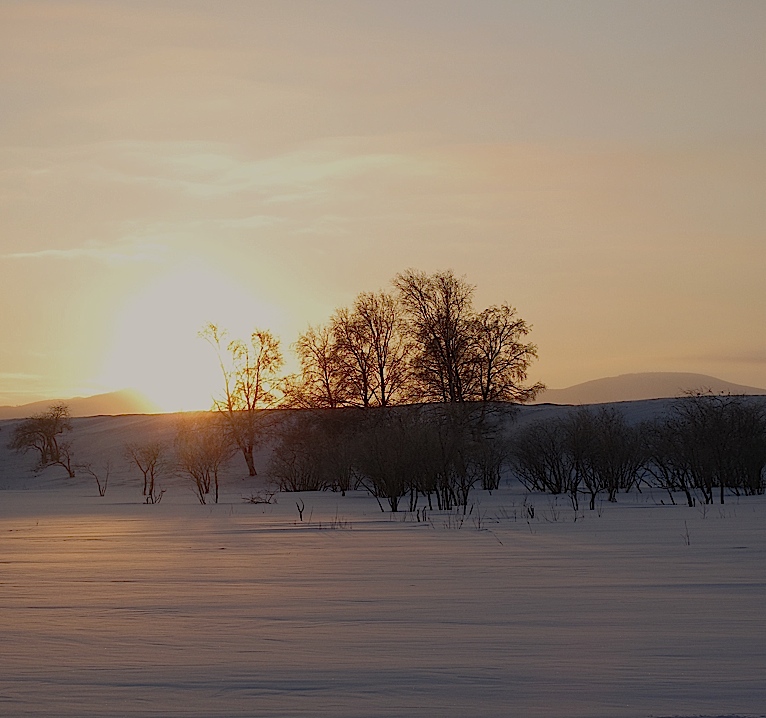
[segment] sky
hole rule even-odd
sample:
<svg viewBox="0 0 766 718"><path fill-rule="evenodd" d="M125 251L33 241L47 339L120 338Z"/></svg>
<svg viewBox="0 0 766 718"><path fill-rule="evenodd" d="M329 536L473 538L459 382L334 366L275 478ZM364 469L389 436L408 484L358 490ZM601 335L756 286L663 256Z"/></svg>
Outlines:
<svg viewBox="0 0 766 718"><path fill-rule="evenodd" d="M388 288L396 272L452 270L476 286L476 309L508 301L530 325L540 353L529 378L557 388L605 376L644 371L694 371L753 386L766 384L766 2L650 1L617 2L470 0L129 0L0 0L0 405L136 388L166 410L206 408L218 384L214 355L196 332L211 320L244 337L256 326L279 334L290 369L290 346L308 325L323 323L337 307L350 305L358 292Z"/></svg>

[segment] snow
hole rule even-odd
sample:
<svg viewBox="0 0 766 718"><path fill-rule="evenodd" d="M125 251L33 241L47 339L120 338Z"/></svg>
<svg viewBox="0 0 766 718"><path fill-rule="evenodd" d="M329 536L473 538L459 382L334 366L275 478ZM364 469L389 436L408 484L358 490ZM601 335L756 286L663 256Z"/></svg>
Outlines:
<svg viewBox="0 0 766 718"><path fill-rule="evenodd" d="M617 503L575 513L565 500L527 493L516 483L471 495L471 513L389 514L364 492L278 494L272 504L246 504L242 499L262 487L262 480L245 478L236 460L224 480L222 504L199 506L190 487L179 479L165 481L167 492L160 505L142 505L140 476L131 473L120 452L126 441L172 434L172 416L77 418L72 435L77 449L99 462L111 456L117 468L103 499L87 478L66 479L54 468L34 477L28 469L32 459L10 455L4 447L13 422L0 422L0 716L559 716L563 717L766 716L766 497L728 497L725 506L670 506L665 492L619 494ZM294 502L305 502L302 522Z"/></svg>

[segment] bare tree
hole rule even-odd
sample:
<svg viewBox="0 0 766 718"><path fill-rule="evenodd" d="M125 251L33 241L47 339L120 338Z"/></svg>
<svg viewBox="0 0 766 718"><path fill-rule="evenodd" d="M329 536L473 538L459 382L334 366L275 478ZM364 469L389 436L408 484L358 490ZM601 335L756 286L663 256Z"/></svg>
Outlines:
<svg viewBox="0 0 766 718"><path fill-rule="evenodd" d="M409 357L411 344L407 335L401 306L395 297L384 292L369 292L359 294L351 308L339 308L326 326L310 327L299 338L295 345L301 368L301 374L288 380L285 390L285 405L295 408L321 408L386 406L401 402L406 398L410 375Z"/></svg>
<svg viewBox="0 0 766 718"><path fill-rule="evenodd" d="M364 413L360 419L361 425L356 445L354 462L361 486L365 487L376 499L382 511L384 499L392 512L397 512L401 501L409 493L411 497L410 506L413 511L417 498L418 479L421 475L421 463L424 457L424 441L423 430L425 425L415 407L376 408Z"/></svg>
<svg viewBox="0 0 766 718"><path fill-rule="evenodd" d="M627 425L622 414L613 408L603 406L597 409L582 407L571 414L565 421L568 447L581 485L590 496L589 509L594 510L597 496L602 492L607 492L609 501L616 501L617 491L630 489L636 482L645 462L645 457L639 441L640 434L637 429Z"/></svg>
<svg viewBox="0 0 766 718"><path fill-rule="evenodd" d="M347 404L349 392L347 377L348 366L341 357L335 334L331 326L321 326L316 328L311 326L304 334L300 335L294 346L301 366L301 375L288 380L284 392L286 405L294 407L311 408L335 408Z"/></svg>
<svg viewBox="0 0 766 718"><path fill-rule="evenodd" d="M361 409L354 407L344 407L334 411L312 410L298 410L286 412L276 431L277 439L268 468L268 477L281 491L318 491L327 489L344 493L355 487L357 482L354 465L354 452L358 425L362 418L359 414Z"/></svg>
<svg viewBox="0 0 766 718"><path fill-rule="evenodd" d="M713 503L714 488L719 488L720 504L725 503L725 488L748 493L763 493L763 473L766 466L766 403L740 396L723 395L701 392L677 399L672 408L672 417L677 431L674 451L681 453L676 461L686 468L693 486L701 492L705 503Z"/></svg>
<svg viewBox="0 0 766 718"><path fill-rule="evenodd" d="M537 356L537 347L532 343L522 341L530 331L529 325L522 319L518 317L514 308L506 304L487 308L475 317L472 323L472 356L473 370L471 374L473 381L471 397L485 401L510 401L523 402L530 401L546 387L539 382L531 386L523 387L530 365Z"/></svg>
<svg viewBox="0 0 766 718"><path fill-rule="evenodd" d="M668 492L671 502L675 505L674 491L683 491L689 508L695 505L694 489L691 468L685 445L686 441L682 423L674 416L664 416L651 421L645 422L639 426L641 440L645 453L644 468L653 483Z"/></svg>
<svg viewBox="0 0 766 718"><path fill-rule="evenodd" d="M125 457L136 466L143 475L143 496L155 497L156 483L158 476L168 468L167 455L168 451L166 446L160 441L150 441L146 443L132 442L125 445Z"/></svg>
<svg viewBox="0 0 766 718"><path fill-rule="evenodd" d="M225 349L226 332L213 323L205 326L200 334L216 351L223 378L223 394L214 401L214 406L224 419L231 438L243 455L250 476L255 476L254 450L259 440L263 425L261 411L274 405L276 399L275 392L279 383L278 373L283 364L279 340L268 330L254 330L248 341L237 339L228 342Z"/></svg>
<svg viewBox="0 0 766 718"><path fill-rule="evenodd" d="M331 320L331 328L336 357L342 366L341 374L346 386L345 398L347 404L369 407L373 402L375 373L374 358L374 349L371 335L366 324L357 313L346 308L341 308L336 311Z"/></svg>
<svg viewBox="0 0 766 718"><path fill-rule="evenodd" d="M96 470L90 462L78 464L76 468L80 471L90 476L96 481L98 493L100 497L105 496L112 467L111 461L107 460L101 469Z"/></svg>
<svg viewBox="0 0 766 718"><path fill-rule="evenodd" d="M59 441L57 453L58 456L57 460L50 461L50 465L56 465L60 466L66 470L69 478L74 478L76 473L76 467L73 449L71 442L67 441Z"/></svg>
<svg viewBox="0 0 766 718"><path fill-rule="evenodd" d="M477 314L471 309L474 287L463 278L455 277L451 271L428 274L412 269L395 276L394 283L407 316L410 339L415 348L411 362L413 377L421 400L453 403L471 401L510 401L525 402L533 399L545 386L540 383L525 387L529 368L537 355L537 348L533 343L524 341L531 327L518 316L515 309L507 304L492 306Z"/></svg>
<svg viewBox="0 0 766 718"><path fill-rule="evenodd" d="M191 478L194 484L197 497L201 504L205 504L210 491L214 487L214 502L218 504L220 471L224 465L234 454L236 450L224 421L224 414L207 413L200 415L187 417L179 423L176 439L176 452L179 472Z"/></svg>
<svg viewBox="0 0 766 718"><path fill-rule="evenodd" d="M569 495L574 509L577 510L579 505L578 496L580 478L575 466L573 453L569 444L567 427L565 419L556 418L532 423L513 434L510 444L511 462L515 473L528 490L560 494L565 493Z"/></svg>
<svg viewBox="0 0 766 718"><path fill-rule="evenodd" d="M354 304L353 313L356 323L367 337L372 378L372 392L375 397L375 404L383 407L399 403L408 396L410 377L410 359L412 352L412 344L407 335L405 322L401 305L393 295L382 292L367 292L359 294Z"/></svg>
<svg viewBox="0 0 766 718"><path fill-rule="evenodd" d="M9 445L10 449L20 453L26 453L31 450L37 453L38 459L35 470L39 472L49 466L58 465L64 467L71 479L75 476L71 444L61 440L61 436L72 429L70 413L67 405L63 403L58 403L50 406L48 410L40 414L35 415L24 420L14 428Z"/></svg>
<svg viewBox="0 0 766 718"><path fill-rule="evenodd" d="M398 290L400 299L407 314L410 331L416 347L412 362L414 377L422 399L449 402L462 402L466 400L466 379L472 368L472 343L470 327L472 318L472 299L475 287L462 278L456 277L451 270L432 274L412 269L408 269L394 278L393 283Z"/></svg>

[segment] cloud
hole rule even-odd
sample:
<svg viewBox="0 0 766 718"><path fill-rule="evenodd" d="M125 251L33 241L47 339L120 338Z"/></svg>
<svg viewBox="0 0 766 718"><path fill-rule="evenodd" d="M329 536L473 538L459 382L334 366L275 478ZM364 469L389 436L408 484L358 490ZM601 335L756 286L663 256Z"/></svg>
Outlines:
<svg viewBox="0 0 766 718"><path fill-rule="evenodd" d="M766 365L766 350L757 348L729 354L713 354L702 357L702 359L721 363L751 364L758 365Z"/></svg>
<svg viewBox="0 0 766 718"><path fill-rule="evenodd" d="M344 146L342 142L333 147L316 146L263 159L245 159L237 157L232 149L200 143L134 143L111 148L111 152L102 159L103 164L93 170L103 179L115 182L145 185L160 189L180 191L187 194L206 197L252 192L268 195L270 201L304 200L321 195L330 183L356 179L364 175L388 171L394 173L422 172L423 168L414 158L398 153L371 152L362 147Z"/></svg>
<svg viewBox="0 0 766 718"><path fill-rule="evenodd" d="M0 381L37 381L43 378L42 376L34 374L23 373L5 372L0 372Z"/></svg>
<svg viewBox="0 0 766 718"><path fill-rule="evenodd" d="M23 252L13 252L0 255L0 260L61 260L70 261L84 259L113 264L152 262L161 261L166 253L166 248L159 244L147 243L122 243L111 246L94 243L84 247L75 247L63 249L45 249Z"/></svg>
<svg viewBox="0 0 766 718"><path fill-rule="evenodd" d="M284 221L283 218L266 215L254 215L248 217L214 220L212 221L223 228L240 229L257 229L274 226L276 224Z"/></svg>

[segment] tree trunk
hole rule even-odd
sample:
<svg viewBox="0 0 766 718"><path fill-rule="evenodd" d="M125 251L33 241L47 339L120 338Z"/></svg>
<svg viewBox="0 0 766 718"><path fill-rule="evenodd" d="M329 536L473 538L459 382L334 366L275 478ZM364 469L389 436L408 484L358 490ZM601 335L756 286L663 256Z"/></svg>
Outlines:
<svg viewBox="0 0 766 718"><path fill-rule="evenodd" d="M249 476L256 476L257 472L255 468L253 455L253 451L252 447L243 447L242 452L246 462L248 469Z"/></svg>

